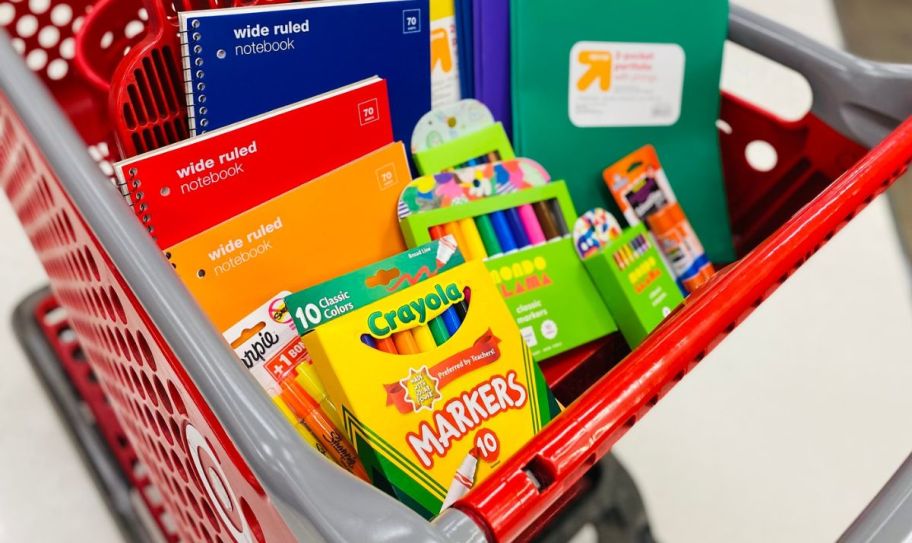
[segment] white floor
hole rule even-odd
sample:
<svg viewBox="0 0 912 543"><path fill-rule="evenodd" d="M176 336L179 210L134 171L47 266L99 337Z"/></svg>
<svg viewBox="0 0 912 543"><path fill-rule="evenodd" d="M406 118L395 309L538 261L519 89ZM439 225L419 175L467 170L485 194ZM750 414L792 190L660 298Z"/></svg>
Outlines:
<svg viewBox="0 0 912 543"><path fill-rule="evenodd" d="M0 322L0 348L3 352L2 373L0 380L0 543L70 541L121 542L121 536L57 415L18 346L9 323L12 310L25 295L47 283L43 270L34 255L5 197L0 195Z"/></svg>
<svg viewBox="0 0 912 543"><path fill-rule="evenodd" d="M908 430L908 413L912 412L912 343L912 299L908 266L903 262L886 201L882 197L866 210L762 306L624 438L615 449L635 477L644 493L657 540L670 543L699 542L834 542L912 449L912 434ZM742 4L833 45L840 43L833 11L828 1L740 0ZM743 91L781 111L801 110L802 104L766 81L760 72L737 70L743 58L734 52L724 86Z"/></svg>
<svg viewBox="0 0 912 543"><path fill-rule="evenodd" d="M643 489L657 538L666 543L761 542L833 542L912 449L907 415L912 409L912 369L908 338L912 329L912 292L885 201L878 200L802 269L623 439L616 449ZM0 391L0 543L32 541L121 541L88 475L6 325L0 327L0 344L5 352ZM0 198L0 314L5 320L21 297L46 281L4 198ZM740 0L745 5L834 45L839 43L836 23L828 0ZM803 104L753 72L738 71L743 56L734 51L725 85L785 111L800 110Z"/></svg>

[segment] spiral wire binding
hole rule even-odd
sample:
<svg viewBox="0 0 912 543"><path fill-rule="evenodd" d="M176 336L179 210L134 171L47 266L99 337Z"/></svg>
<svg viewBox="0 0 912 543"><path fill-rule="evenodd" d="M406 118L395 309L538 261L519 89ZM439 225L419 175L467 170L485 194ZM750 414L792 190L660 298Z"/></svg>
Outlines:
<svg viewBox="0 0 912 543"><path fill-rule="evenodd" d="M130 168L129 172L130 176L130 180L120 181L119 176L114 176L114 183L121 195L130 207L133 207L133 200L132 196L131 185L140 181L134 177L136 173L136 168Z"/></svg>
<svg viewBox="0 0 912 543"><path fill-rule="evenodd" d="M132 167L128 170L129 178L127 183L119 183L118 186L128 205L132 207L135 213L140 219L143 225L147 230L150 235L154 233L154 227L151 223L152 219L151 215L148 211L148 203L144 202L144 192L140 189L142 182L138 176L138 168Z"/></svg>
<svg viewBox="0 0 912 543"><path fill-rule="evenodd" d="M208 121L205 117L206 107L202 105L206 102L205 83L201 80L206 76L203 69L204 61L200 56L194 56L202 53L201 34L197 30L201 24L197 18L189 22L194 31L186 30L179 31L181 42L181 55L184 73L185 89L185 95L188 113L188 125L190 133L193 136L205 133ZM194 83L195 79L196 90L198 94L194 92ZM193 54L191 56L191 44ZM195 74L192 72L196 68Z"/></svg>

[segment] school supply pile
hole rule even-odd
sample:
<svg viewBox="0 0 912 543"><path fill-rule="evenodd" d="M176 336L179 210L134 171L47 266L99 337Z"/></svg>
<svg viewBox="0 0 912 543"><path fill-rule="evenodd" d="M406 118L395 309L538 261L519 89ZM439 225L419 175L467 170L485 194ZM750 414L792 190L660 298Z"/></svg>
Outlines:
<svg viewBox="0 0 912 543"><path fill-rule="evenodd" d="M191 138L120 162L114 168L122 194L210 320L304 441L353 475L374 484L428 518L460 498L541 429L559 410L537 365L619 333L634 348L714 272L651 146L642 149L602 172L604 182L588 179L594 155L602 168L613 159L616 146L577 129L584 126L620 126L612 99L589 92L625 91L623 69L644 61L660 80L681 86L686 78L672 46L574 44L570 62L607 63L606 73L569 71L584 95L569 98L570 130L557 121L551 88L528 88L528 36L514 25L552 12L539 6L520 7L506 0L354 0L191 11L179 14ZM578 216L576 204L600 204L606 186L624 214L627 229L602 207ZM676 183L693 203L693 191L714 190L711 163L701 183ZM710 205L697 204L698 231L720 220ZM684 118L681 100L649 118ZM545 72L557 66L544 44L540 44ZM526 156L517 156L508 133L511 126ZM727 224L712 236L724 245ZM459 99L467 93L485 98L495 109L476 99ZM518 89L530 91L528 99L516 100ZM552 179L551 170L570 179Z"/></svg>
<svg viewBox="0 0 912 543"><path fill-rule="evenodd" d="M719 85L723 47L727 32L728 1L720 0L705 1L698 10L689 5L662 0L576 1L568 5L538 0L477 0L473 5L474 94L463 97L480 99L491 107L496 119L504 123L520 155L532 157L567 181L575 205L588 207L597 206L616 211L614 200L599 181L602 169L616 158L648 143L658 148L684 208L692 214L694 230L703 241L712 261L731 262L734 254L723 182L716 124L719 117Z"/></svg>

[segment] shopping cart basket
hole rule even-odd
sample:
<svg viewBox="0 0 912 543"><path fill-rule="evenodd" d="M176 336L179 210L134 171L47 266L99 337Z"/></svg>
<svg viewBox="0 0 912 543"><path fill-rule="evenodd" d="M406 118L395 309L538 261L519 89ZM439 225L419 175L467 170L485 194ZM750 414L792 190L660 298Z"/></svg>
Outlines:
<svg viewBox="0 0 912 543"><path fill-rule="evenodd" d="M99 125L97 88L80 88L76 79L42 77L86 140L81 139L48 91L20 59L4 35L0 37L0 181L50 277L51 284L118 419L157 487L182 539L197 541L375 541L385 540L462 541L512 540L529 536L571 488L631 426L758 305L860 210L901 175L912 159L912 123L899 124L912 109L912 97L902 91L911 74L907 68L874 64L825 48L788 30L733 6L730 39L803 73L815 94L812 112L800 121L786 122L733 97L724 97L722 143L732 219L743 256L695 294L636 350L589 388L556 419L477 488L430 524L384 494L328 464L299 439L200 311L118 193L86 151L86 144L107 140ZM751 169L744 154L748 142L766 141L776 149L779 161L770 172ZM28 56L31 39L16 46Z"/></svg>

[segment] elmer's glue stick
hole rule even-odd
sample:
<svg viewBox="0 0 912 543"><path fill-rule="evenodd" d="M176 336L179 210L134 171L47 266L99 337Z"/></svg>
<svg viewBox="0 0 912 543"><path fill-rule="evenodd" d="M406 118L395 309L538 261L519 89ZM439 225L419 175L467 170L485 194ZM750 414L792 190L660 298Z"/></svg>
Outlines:
<svg viewBox="0 0 912 543"><path fill-rule="evenodd" d="M688 293L693 291L708 280L714 273L713 267L707 258L700 242L690 225L679 204L673 203L653 213L646 218L647 224L655 237L662 252L667 258L680 285Z"/></svg>

